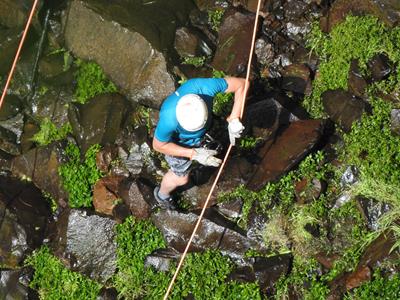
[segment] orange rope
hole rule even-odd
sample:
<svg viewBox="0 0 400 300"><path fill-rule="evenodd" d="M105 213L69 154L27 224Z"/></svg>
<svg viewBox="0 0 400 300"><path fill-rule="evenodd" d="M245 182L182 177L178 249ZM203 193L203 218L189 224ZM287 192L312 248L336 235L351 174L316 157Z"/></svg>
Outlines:
<svg viewBox="0 0 400 300"><path fill-rule="evenodd" d="M33 5L25 28L17 51L9 74L0 100L0 110L1 108L3 103L10 83L14 73L16 66L18 60L20 55L21 50L25 41L26 36L29 28L31 24L33 16L37 6L39 0L35 0L34 4Z"/></svg>
<svg viewBox="0 0 400 300"><path fill-rule="evenodd" d="M181 257L176 270L172 279L171 280L163 300L167 300L168 297L176 280L178 274L183 264L185 258L193 240L196 233L199 227L212 194L223 170L232 148L232 145L230 145L226 153L223 161L220 167L217 175L211 188L205 203L204 204L191 236ZM241 119L243 116L245 103L251 66L252 56L253 58L254 45L258 24L258 20L261 0L258 0L258 3L256 15L254 27L251 46L248 63L247 70L244 93L242 101L241 114Z"/></svg>

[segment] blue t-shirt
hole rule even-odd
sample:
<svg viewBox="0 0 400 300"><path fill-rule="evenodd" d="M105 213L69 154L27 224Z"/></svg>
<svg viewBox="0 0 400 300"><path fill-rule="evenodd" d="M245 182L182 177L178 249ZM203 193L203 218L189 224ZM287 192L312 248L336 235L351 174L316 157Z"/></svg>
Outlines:
<svg viewBox="0 0 400 300"><path fill-rule="evenodd" d="M172 94L166 98L161 107L159 120L155 132L156 139L162 142L171 142L185 146L193 146L199 143L210 125L212 112L213 99L216 94L220 92L225 92L228 86L226 80L222 78L198 78L196 79L190 79L180 87ZM176 107L179 99L183 96L189 94L198 94L205 102L208 109L208 119L204 128L194 132L184 130L179 124L176 115Z"/></svg>

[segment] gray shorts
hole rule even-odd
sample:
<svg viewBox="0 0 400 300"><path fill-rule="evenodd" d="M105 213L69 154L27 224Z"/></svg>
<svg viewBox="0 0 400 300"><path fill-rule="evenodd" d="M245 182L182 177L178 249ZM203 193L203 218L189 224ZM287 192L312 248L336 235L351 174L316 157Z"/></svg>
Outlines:
<svg viewBox="0 0 400 300"><path fill-rule="evenodd" d="M191 168L192 162L190 159L183 157L178 157L167 155L165 155L165 158L169 166L171 171L178 176L182 177L187 175L188 174L189 174Z"/></svg>

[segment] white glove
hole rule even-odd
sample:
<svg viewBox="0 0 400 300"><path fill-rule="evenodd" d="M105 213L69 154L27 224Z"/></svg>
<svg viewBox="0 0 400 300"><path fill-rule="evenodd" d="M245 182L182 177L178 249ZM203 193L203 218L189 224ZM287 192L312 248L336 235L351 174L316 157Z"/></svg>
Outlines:
<svg viewBox="0 0 400 300"><path fill-rule="evenodd" d="M211 150L203 148L194 148L194 153L192 157L192 160L196 160L197 161L201 164L206 166L210 166L217 167L221 164L222 160L218 158L217 158L213 156L219 153L215 150Z"/></svg>
<svg viewBox="0 0 400 300"><path fill-rule="evenodd" d="M230 120L228 123L228 127L229 137L231 145L235 145L235 140L236 138L240 138L241 134L243 131L245 127L242 124L238 118L237 118Z"/></svg>

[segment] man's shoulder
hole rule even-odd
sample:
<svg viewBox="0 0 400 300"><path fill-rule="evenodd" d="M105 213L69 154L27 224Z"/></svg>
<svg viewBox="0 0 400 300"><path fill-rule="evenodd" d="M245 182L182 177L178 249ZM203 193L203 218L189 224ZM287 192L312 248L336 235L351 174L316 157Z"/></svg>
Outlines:
<svg viewBox="0 0 400 300"><path fill-rule="evenodd" d="M225 91L227 87L227 83L225 79L221 78L192 78L194 79L189 79L186 83L181 86L182 90L186 93L203 94L214 94L216 93Z"/></svg>

